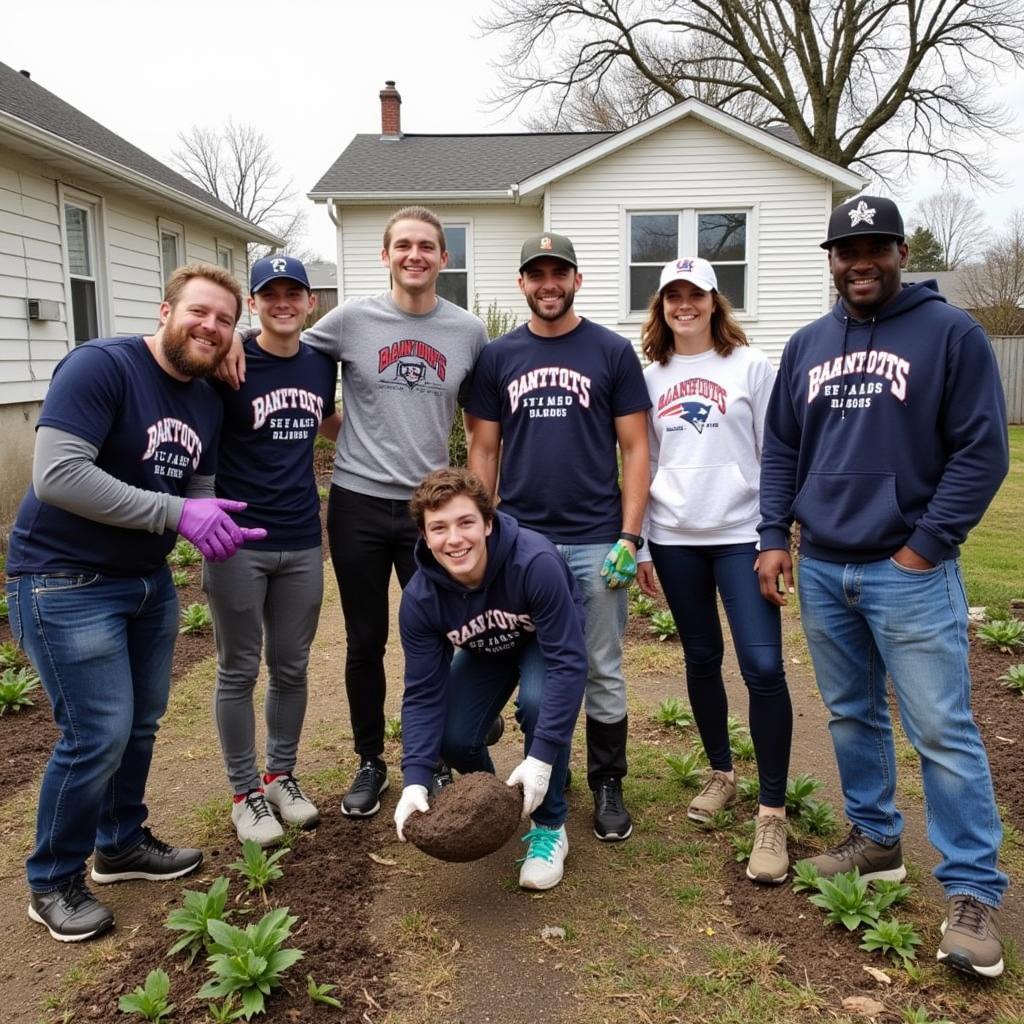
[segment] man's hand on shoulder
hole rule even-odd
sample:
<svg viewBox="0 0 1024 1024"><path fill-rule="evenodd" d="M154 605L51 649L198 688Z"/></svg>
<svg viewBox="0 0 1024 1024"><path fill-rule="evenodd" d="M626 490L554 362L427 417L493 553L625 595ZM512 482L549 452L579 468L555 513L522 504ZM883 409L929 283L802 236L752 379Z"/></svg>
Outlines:
<svg viewBox="0 0 1024 1024"><path fill-rule="evenodd" d="M770 602L781 607L788 604L787 594L795 593L792 558L789 550L772 549L760 552L754 563L753 570L758 573L761 596ZM781 575L783 582L783 587L778 583Z"/></svg>
<svg viewBox="0 0 1024 1024"><path fill-rule="evenodd" d="M217 368L215 375L218 379L229 384L234 390L238 390L245 380L246 366L242 335L236 331L233 336L232 342L228 352Z"/></svg>

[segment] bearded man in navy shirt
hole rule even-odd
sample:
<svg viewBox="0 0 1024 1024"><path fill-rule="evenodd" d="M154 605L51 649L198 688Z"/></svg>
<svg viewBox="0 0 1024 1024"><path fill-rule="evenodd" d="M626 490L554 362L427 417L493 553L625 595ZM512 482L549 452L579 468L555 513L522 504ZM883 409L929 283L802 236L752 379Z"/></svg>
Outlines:
<svg viewBox="0 0 1024 1024"><path fill-rule="evenodd" d="M166 558L179 534L192 541L209 561L229 558L246 540L264 537L263 529L239 527L227 513L244 510L244 503L192 496L213 472L222 405L206 380L227 352L242 305L241 287L223 268L195 263L176 271L168 281L156 334L91 341L72 350L57 366L38 421L32 483L12 530L6 569L11 629L41 677L61 734L45 770L39 800L35 848L27 861L31 917L60 941L81 941L111 928L115 919L84 884L85 860L95 848L91 878L98 883L179 878L199 868L201 851L169 846L146 829L145 789L158 723L166 708L179 607Z"/></svg>

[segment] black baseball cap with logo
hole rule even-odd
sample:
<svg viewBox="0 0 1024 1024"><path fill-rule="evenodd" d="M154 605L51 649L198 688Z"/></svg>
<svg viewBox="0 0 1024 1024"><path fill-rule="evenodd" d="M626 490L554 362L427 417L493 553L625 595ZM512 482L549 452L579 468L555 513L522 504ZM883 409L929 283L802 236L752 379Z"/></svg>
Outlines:
<svg viewBox="0 0 1024 1024"><path fill-rule="evenodd" d="M578 264L573 244L568 237L552 232L545 232L530 237L523 244L521 251L520 264L519 268L520 272L533 260L543 257L552 257L563 261L578 269Z"/></svg>
<svg viewBox="0 0 1024 1024"><path fill-rule="evenodd" d="M828 249L837 241L860 235L879 235L896 237L901 243L905 237L904 223L897 205L891 199L877 196L859 195L837 207L831 213L826 240L820 244L821 248Z"/></svg>

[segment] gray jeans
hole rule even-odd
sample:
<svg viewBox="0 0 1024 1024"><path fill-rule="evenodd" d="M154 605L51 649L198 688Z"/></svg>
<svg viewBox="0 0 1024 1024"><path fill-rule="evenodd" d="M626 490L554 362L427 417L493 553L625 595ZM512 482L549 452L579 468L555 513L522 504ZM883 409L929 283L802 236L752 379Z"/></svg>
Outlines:
<svg viewBox="0 0 1024 1024"><path fill-rule="evenodd" d="M296 551L266 551L242 549L224 563L203 562L203 587L208 596L214 625L218 661L217 680L212 706L229 779L236 794L248 792L262 784L256 760L253 696L264 640L269 679L265 709L267 732L267 771L272 773L293 772L307 703L307 670L310 646L316 631L323 594L323 565L320 547Z"/></svg>

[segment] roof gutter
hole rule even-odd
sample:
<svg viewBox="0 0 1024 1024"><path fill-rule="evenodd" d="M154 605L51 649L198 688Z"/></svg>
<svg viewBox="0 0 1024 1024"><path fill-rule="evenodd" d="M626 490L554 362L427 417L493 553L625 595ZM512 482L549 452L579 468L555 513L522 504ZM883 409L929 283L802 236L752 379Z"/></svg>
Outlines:
<svg viewBox="0 0 1024 1024"><path fill-rule="evenodd" d="M231 227L248 239L277 247L283 245L283 239L253 224L240 216L222 211L143 174L52 133L4 111L0 111L0 128L123 181L187 208L203 217Z"/></svg>
<svg viewBox="0 0 1024 1024"><path fill-rule="evenodd" d="M316 203L329 203L333 202L345 205L367 205L389 203L423 202L428 201L439 204L448 203L508 203L511 198L510 190L506 188L500 190L454 191L409 190L385 192L309 192L306 197Z"/></svg>

